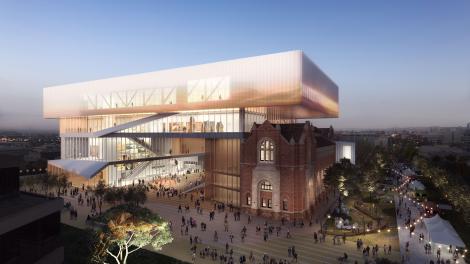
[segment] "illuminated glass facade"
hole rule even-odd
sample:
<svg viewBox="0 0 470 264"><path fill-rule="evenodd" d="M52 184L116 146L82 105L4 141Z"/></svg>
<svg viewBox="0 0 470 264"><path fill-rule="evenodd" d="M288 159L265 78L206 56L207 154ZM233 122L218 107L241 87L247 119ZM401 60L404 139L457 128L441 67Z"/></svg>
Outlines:
<svg viewBox="0 0 470 264"><path fill-rule="evenodd" d="M97 171L90 169L72 169L57 162L50 162L51 170L75 174L92 179L98 175L108 183L117 186L129 184L138 179L149 179L193 173L203 173L206 184L206 194L216 200L238 204L240 199L240 143L255 123L261 123L267 120L278 123L291 123L300 118L338 117L338 87L299 50L281 53L220 62L73 84L44 88L44 117L58 119L60 124L61 148L61 160L90 161L87 165L94 169L93 163L106 162L106 167ZM272 160L272 145L266 145L263 154L263 159Z"/></svg>

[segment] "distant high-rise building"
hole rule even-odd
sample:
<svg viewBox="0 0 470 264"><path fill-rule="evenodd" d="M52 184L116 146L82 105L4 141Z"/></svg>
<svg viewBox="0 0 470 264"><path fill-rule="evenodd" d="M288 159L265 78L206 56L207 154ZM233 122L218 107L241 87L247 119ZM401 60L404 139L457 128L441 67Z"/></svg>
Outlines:
<svg viewBox="0 0 470 264"><path fill-rule="evenodd" d="M338 141L354 142L356 143L363 142L367 142L376 146L385 146L388 142L388 137L385 133L384 131L346 131L338 133L335 136Z"/></svg>
<svg viewBox="0 0 470 264"><path fill-rule="evenodd" d="M470 123L468 123L467 126L467 128L462 138L462 141L465 147L469 150L470 150Z"/></svg>

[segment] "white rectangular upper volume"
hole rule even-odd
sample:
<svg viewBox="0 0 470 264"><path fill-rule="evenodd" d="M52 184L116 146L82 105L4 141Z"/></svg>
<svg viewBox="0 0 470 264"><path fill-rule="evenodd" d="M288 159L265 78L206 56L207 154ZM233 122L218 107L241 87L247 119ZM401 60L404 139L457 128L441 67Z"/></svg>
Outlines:
<svg viewBox="0 0 470 264"><path fill-rule="evenodd" d="M71 117L110 114L152 113L174 112L193 110L235 108L258 107L267 107L278 108L291 118L310 118L337 117L339 112L338 101L338 86L325 74L300 50L218 62L138 74L43 88L44 118L52 118Z"/></svg>

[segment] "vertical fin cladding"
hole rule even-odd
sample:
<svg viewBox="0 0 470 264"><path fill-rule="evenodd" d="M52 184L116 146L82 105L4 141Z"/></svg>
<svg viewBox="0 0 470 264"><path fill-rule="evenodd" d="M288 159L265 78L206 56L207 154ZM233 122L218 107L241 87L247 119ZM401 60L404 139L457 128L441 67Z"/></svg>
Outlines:
<svg viewBox="0 0 470 264"><path fill-rule="evenodd" d="M322 118L331 118L338 117L339 109L338 86L317 66L304 54L302 54L302 92L303 98L302 102L303 108L310 110L315 117Z"/></svg>
<svg viewBox="0 0 470 264"><path fill-rule="evenodd" d="M287 113L294 118L336 117L338 110L337 87L321 70L308 59L302 51L297 50L272 54L158 71L44 88L43 95L44 118L53 118L98 115L172 112L200 110L256 107L268 107L277 108L278 112Z"/></svg>

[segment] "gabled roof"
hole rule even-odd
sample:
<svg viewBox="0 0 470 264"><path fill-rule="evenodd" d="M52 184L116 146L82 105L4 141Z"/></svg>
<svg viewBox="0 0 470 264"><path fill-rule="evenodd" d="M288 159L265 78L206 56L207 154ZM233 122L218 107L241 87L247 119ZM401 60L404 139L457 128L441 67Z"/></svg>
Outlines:
<svg viewBox="0 0 470 264"><path fill-rule="evenodd" d="M254 129L258 128L267 122L269 124L274 128L280 129L280 134L287 142L291 142L291 138L297 143L299 142L302 136L305 132L305 127L310 126L313 128L312 135L315 139L317 143L317 147L324 147L336 144L331 140L327 137L331 130L330 128L319 128L311 126L309 122L305 123L276 124L273 124L266 120L263 124L254 123Z"/></svg>
<svg viewBox="0 0 470 264"><path fill-rule="evenodd" d="M305 124L301 123L296 123L292 124L279 124L281 130L280 131L282 136L289 142L291 138L293 138L295 142L299 142L300 139L304 131Z"/></svg>
<svg viewBox="0 0 470 264"><path fill-rule="evenodd" d="M328 137L332 131L331 132L331 128L322 128L314 127L314 132L318 134L320 134L325 137Z"/></svg>
<svg viewBox="0 0 470 264"><path fill-rule="evenodd" d="M317 147L324 147L332 145L335 145L335 143L327 138L323 136L319 135L316 135L315 138L317 143Z"/></svg>

